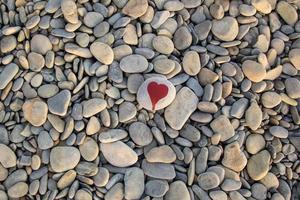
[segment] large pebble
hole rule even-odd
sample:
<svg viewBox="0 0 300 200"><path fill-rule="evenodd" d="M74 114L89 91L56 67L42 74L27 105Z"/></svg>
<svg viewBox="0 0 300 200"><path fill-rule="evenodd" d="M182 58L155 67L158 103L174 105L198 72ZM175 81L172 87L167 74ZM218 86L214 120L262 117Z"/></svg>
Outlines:
<svg viewBox="0 0 300 200"><path fill-rule="evenodd" d="M0 161L1 165L5 168L10 168L16 166L17 162L17 158L15 154L9 147L4 144L0 144L0 152L1 156L0 157Z"/></svg>
<svg viewBox="0 0 300 200"><path fill-rule="evenodd" d="M187 87L183 87L177 94L174 101L165 109L165 114L164 112L165 119L170 126L174 129L176 130L180 130L193 112L197 109L198 99L198 98L194 93L194 92Z"/></svg>
<svg viewBox="0 0 300 200"><path fill-rule="evenodd" d="M29 190L28 184L24 182L20 182L18 183L17 183L9 188L8 189L7 193L10 198L14 198L14 199L23 197L24 196L28 193L28 188Z"/></svg>
<svg viewBox="0 0 300 200"><path fill-rule="evenodd" d="M258 129L262 121L262 118L263 114L261 110L256 101L255 101L251 103L250 107L246 110L245 114L245 118L247 126L253 130L254 130Z"/></svg>
<svg viewBox="0 0 300 200"><path fill-rule="evenodd" d="M184 56L182 62L183 69L188 75L193 76L197 75L200 71L201 67L201 64L199 54L195 51L188 51Z"/></svg>
<svg viewBox="0 0 300 200"><path fill-rule="evenodd" d="M116 141L118 142L106 143L101 143L100 148L106 160L111 164L117 167L127 167L132 165L136 163L138 158L136 153L127 145L124 143L120 141Z"/></svg>
<svg viewBox="0 0 300 200"><path fill-rule="evenodd" d="M65 116L67 112L68 107L71 99L71 94L69 90L63 90L54 96L48 99L47 103L48 105L49 111L54 114L61 116Z"/></svg>
<svg viewBox="0 0 300 200"><path fill-rule="evenodd" d="M176 92L175 88L172 83L167 80L168 79L158 77L154 77L148 79L139 87L137 95L137 100L140 105L148 110L159 110L164 108L171 104L175 97L176 93Z"/></svg>
<svg viewBox="0 0 300 200"><path fill-rule="evenodd" d="M13 81L14 76L18 73L19 69L19 68L15 63L11 63L11 64L5 66L0 75L0 90L2 90L9 84L12 79Z"/></svg>
<svg viewBox="0 0 300 200"><path fill-rule="evenodd" d="M87 118L92 116L102 111L106 108L107 104L107 102L103 99L97 98L93 98L88 100L83 103L83 116Z"/></svg>
<svg viewBox="0 0 300 200"><path fill-rule="evenodd" d="M72 0L62 0L61 3L61 10L63 14L65 19L69 22L73 24L77 24L78 22L78 16L77 7L76 3Z"/></svg>
<svg viewBox="0 0 300 200"><path fill-rule="evenodd" d="M265 77L266 75L266 69L260 64L254 61L250 60L245 60L242 65L242 69L246 77L250 80L254 82L258 82L262 81Z"/></svg>
<svg viewBox="0 0 300 200"><path fill-rule="evenodd" d="M169 189L169 186L167 181L161 180L151 180L147 182L145 188L145 194L149 195L149 196L158 198L164 196Z"/></svg>
<svg viewBox="0 0 300 200"><path fill-rule="evenodd" d="M290 61L296 69L300 70L300 62L298 58L300 57L300 49L293 49L289 51L289 59Z"/></svg>
<svg viewBox="0 0 300 200"><path fill-rule="evenodd" d="M219 39L223 41L231 41L235 39L238 34L239 30L239 28L237 20L235 18L227 16L220 20L214 20L212 26L212 33Z"/></svg>
<svg viewBox="0 0 300 200"><path fill-rule="evenodd" d="M153 38L152 43L154 49L160 53L165 54L170 54L172 53L174 49L174 45L171 39L165 36L155 36L157 37Z"/></svg>
<svg viewBox="0 0 300 200"><path fill-rule="evenodd" d="M271 157L268 151L266 150L264 150L254 155L248 160L247 167L247 171L250 177L255 181L263 179L267 174L269 170L269 165Z"/></svg>
<svg viewBox="0 0 300 200"><path fill-rule="evenodd" d="M225 141L234 136L235 132L233 127L231 123L228 118L224 115L220 115L220 116L214 119L210 124L210 126L215 133L219 133L221 136L220 140L223 141Z"/></svg>
<svg viewBox="0 0 300 200"><path fill-rule="evenodd" d="M271 126L269 130L272 135L279 138L287 138L288 136L288 130L283 127L279 126Z"/></svg>
<svg viewBox="0 0 300 200"><path fill-rule="evenodd" d="M78 149L74 147L68 146L57 146L52 149L50 153L50 165L54 172L62 172L75 168L79 162L80 158L80 153Z"/></svg>
<svg viewBox="0 0 300 200"><path fill-rule="evenodd" d="M298 20L298 14L296 9L292 5L285 1L279 1L277 5L276 10L277 12L286 23L290 25L294 25Z"/></svg>
<svg viewBox="0 0 300 200"><path fill-rule="evenodd" d="M24 114L24 118L31 124L34 126L39 126L43 125L46 121L48 112L48 108L46 103L43 101L37 98L35 99L28 100L23 104L22 109Z"/></svg>
<svg viewBox="0 0 300 200"><path fill-rule="evenodd" d="M45 61L44 57L40 54L34 52L30 52L28 55L29 68L33 71L37 72L41 71L41 70L45 65Z"/></svg>
<svg viewBox="0 0 300 200"><path fill-rule="evenodd" d="M49 39L49 38L44 35L40 34L37 34L33 36L30 42L31 51L44 55L49 51L52 49L52 44Z"/></svg>
<svg viewBox="0 0 300 200"><path fill-rule="evenodd" d="M123 139L127 137L128 133L125 130L121 129L111 129L104 131L99 134L99 138L98 138L101 143L109 143L118 141Z"/></svg>
<svg viewBox="0 0 300 200"><path fill-rule="evenodd" d="M109 45L106 44L101 42L95 42L90 45L90 51L95 58L102 63L106 65L108 65L112 63L114 58L114 53L112 49Z"/></svg>
<svg viewBox="0 0 300 200"><path fill-rule="evenodd" d="M136 54L132 54L134 55L129 55L121 59L120 64L120 66L121 70L127 73L140 73L145 71L148 67L148 62L146 58L144 56Z"/></svg>
<svg viewBox="0 0 300 200"><path fill-rule="evenodd" d="M281 103L281 96L275 92L272 92L271 91L263 93L261 97L261 101L264 107L269 108L273 108Z"/></svg>
<svg viewBox="0 0 300 200"><path fill-rule="evenodd" d="M11 35L10 36L6 36L1 39L0 44L0 49L2 53L8 53L12 51L16 48L17 44L17 41L15 36Z"/></svg>
<svg viewBox="0 0 300 200"><path fill-rule="evenodd" d="M142 168L145 174L150 177L160 179L165 179L167 180L175 178L176 174L175 173L175 169L173 165L165 163L150 163L145 160L143 160L142 164Z"/></svg>
<svg viewBox="0 0 300 200"><path fill-rule="evenodd" d="M265 141L263 136L259 134L250 134L247 138L245 143L247 152L252 153L250 154L255 154L262 150L265 147L266 141Z"/></svg>
<svg viewBox="0 0 300 200"><path fill-rule="evenodd" d="M87 161L92 161L96 159L99 153L99 148L97 143L94 139L90 137L86 137L82 144L79 147L80 153L83 158Z"/></svg>
<svg viewBox="0 0 300 200"><path fill-rule="evenodd" d="M148 7L148 3L147 0L131 0L127 2L127 3L122 10L123 13L134 18L136 18L140 17L146 13Z"/></svg>
<svg viewBox="0 0 300 200"><path fill-rule="evenodd" d="M203 189L205 190L209 190L217 187L220 183L220 181L216 173L212 172L206 172L201 174L200 174L197 179L198 181L199 186Z"/></svg>
<svg viewBox="0 0 300 200"><path fill-rule="evenodd" d="M165 200L190 200L190 195L188 190L184 182L180 181L176 181L172 183L171 182L169 190L166 194L165 196Z"/></svg>
<svg viewBox="0 0 300 200"><path fill-rule="evenodd" d="M151 131L149 127L145 124L141 122L133 122L129 127L129 134L131 138L137 145L141 146L145 146L151 143L153 139L153 136Z"/></svg>
<svg viewBox="0 0 300 200"><path fill-rule="evenodd" d="M179 50L183 50L187 48L191 45L192 41L192 36L190 32L186 26L181 26L183 27L178 28L175 33L174 36L174 40L173 40L175 48Z"/></svg>
<svg viewBox="0 0 300 200"><path fill-rule="evenodd" d="M137 167L135 167L127 169L124 178L124 183L125 189L124 187L125 198L128 199L140 199L144 191L145 186L144 179L144 175L143 170Z"/></svg>
<svg viewBox="0 0 300 200"><path fill-rule="evenodd" d="M293 99L295 99L300 98L300 81L298 79L294 78L289 78L285 80L285 84L287 95Z"/></svg>
<svg viewBox="0 0 300 200"><path fill-rule="evenodd" d="M154 162L167 163L171 163L175 161L176 159L176 155L172 149L172 148L166 145L162 145L164 146L155 147L153 148L145 154L145 157L148 162Z"/></svg>

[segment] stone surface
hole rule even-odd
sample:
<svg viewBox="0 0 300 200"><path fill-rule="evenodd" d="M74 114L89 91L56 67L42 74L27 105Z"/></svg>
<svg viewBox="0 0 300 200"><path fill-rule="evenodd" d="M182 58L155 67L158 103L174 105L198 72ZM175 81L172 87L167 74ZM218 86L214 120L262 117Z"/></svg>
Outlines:
<svg viewBox="0 0 300 200"><path fill-rule="evenodd" d="M287 138L288 136L288 130L283 127L279 126L273 126L269 128L269 132L274 136L280 138Z"/></svg>
<svg viewBox="0 0 300 200"><path fill-rule="evenodd" d="M74 147L64 146L59 146L52 148L52 149L50 153L50 165L54 172L62 172L75 168L79 162L80 158L80 153L78 149Z"/></svg>
<svg viewBox="0 0 300 200"><path fill-rule="evenodd" d="M144 191L145 186L144 183L144 175L143 170L139 169L141 168L134 167L133 168L127 169L124 178L124 195L126 199L140 199Z"/></svg>
<svg viewBox="0 0 300 200"><path fill-rule="evenodd" d="M13 80L14 76L18 73L19 69L17 65L13 63L10 64L5 66L1 73L0 74L0 90L2 90Z"/></svg>
<svg viewBox="0 0 300 200"><path fill-rule="evenodd" d="M172 148L166 145L164 145L162 146L153 148L148 152L145 155L146 160L149 162L171 163L174 162L176 159L176 155L172 149Z"/></svg>
<svg viewBox="0 0 300 200"><path fill-rule="evenodd" d="M291 25L295 24L298 20L298 15L296 10L292 5L287 2L283 1L279 1L276 7L277 14L278 13L281 17L287 24Z"/></svg>
<svg viewBox="0 0 300 200"><path fill-rule="evenodd" d="M67 112L68 107L71 99L71 94L69 90L64 90L60 92L59 93L52 97L47 100L48 108L50 112L56 115L63 116L65 116Z"/></svg>
<svg viewBox="0 0 300 200"><path fill-rule="evenodd" d="M248 160L247 167L247 171L250 177L254 180L260 180L264 178L267 174L269 170L270 155L268 151L264 150L254 155Z"/></svg>
<svg viewBox="0 0 300 200"><path fill-rule="evenodd" d="M137 145L141 146L145 146L151 143L153 139L153 136L151 131L149 127L145 124L141 122L133 122L129 127L129 134L131 138Z"/></svg>
<svg viewBox="0 0 300 200"><path fill-rule="evenodd" d="M176 181L172 183L171 183L168 191L165 196L165 199L168 200L188 200L190 199L190 195L186 186L182 181Z"/></svg>
<svg viewBox="0 0 300 200"><path fill-rule="evenodd" d="M15 154L12 150L12 149L7 146L4 144L0 144L0 152L2 156L0 157L0 161L1 165L5 168L10 168L16 166L17 162L17 158Z"/></svg>
<svg viewBox="0 0 300 200"><path fill-rule="evenodd" d="M22 109L24 113L24 117L28 122L34 126L40 126L44 124L46 122L48 110L47 104L41 100L36 98L37 99L32 99L27 101L23 104Z"/></svg>
<svg viewBox="0 0 300 200"><path fill-rule="evenodd" d="M30 42L31 51L35 52L39 54L45 55L46 53L52 49L52 44L49 39L49 38L44 35L40 34L37 34L33 36Z"/></svg>
<svg viewBox="0 0 300 200"><path fill-rule="evenodd" d="M134 55L129 55L121 59L120 64L120 66L121 70L127 73L139 73L145 71L148 67L148 63L147 59L143 56L142 55L132 54Z"/></svg>
<svg viewBox="0 0 300 200"><path fill-rule="evenodd" d="M239 28L239 26L236 19L232 17L227 16L220 20L214 20L212 24L212 32L214 35L215 36L222 41L231 41L235 39L238 34Z"/></svg>
<svg viewBox="0 0 300 200"><path fill-rule="evenodd" d="M104 64L108 65L112 63L114 58L114 53L112 49L109 45L106 44L101 42L93 42L90 47L90 51L95 58L100 62Z"/></svg>
<svg viewBox="0 0 300 200"><path fill-rule="evenodd" d="M250 60L247 60L243 62L242 67L243 72L248 79L254 82L258 82L262 81L265 77L266 75L266 71L262 65L254 61Z"/></svg>
<svg viewBox="0 0 300 200"><path fill-rule="evenodd" d="M230 169L235 170L233 171L239 172L243 170L247 163L247 159L245 155L240 149L240 147L238 143L237 142L233 142L233 143L226 145L225 149L224 150L224 157L222 161L222 164Z"/></svg>
<svg viewBox="0 0 300 200"><path fill-rule="evenodd" d="M82 144L79 147L80 153L83 158L87 161L92 161L96 159L99 153L99 149L98 145L96 141L90 137L86 137Z"/></svg>
<svg viewBox="0 0 300 200"><path fill-rule="evenodd" d="M106 108L107 104L105 100L98 98L93 98L88 100L83 103L83 110L82 112L83 116L87 118L92 116L100 112Z"/></svg>
<svg viewBox="0 0 300 200"><path fill-rule="evenodd" d="M210 124L210 126L215 133L217 133L221 134L221 138L220 139L221 141L225 141L234 136L235 132L233 127L231 123L228 118L224 115L220 115L219 117L213 120Z"/></svg>
<svg viewBox="0 0 300 200"><path fill-rule="evenodd" d="M124 7L123 6L122 12L125 14L134 18L136 18L140 17L146 13L148 7L148 3L147 0L131 0L133 1L128 1Z"/></svg>

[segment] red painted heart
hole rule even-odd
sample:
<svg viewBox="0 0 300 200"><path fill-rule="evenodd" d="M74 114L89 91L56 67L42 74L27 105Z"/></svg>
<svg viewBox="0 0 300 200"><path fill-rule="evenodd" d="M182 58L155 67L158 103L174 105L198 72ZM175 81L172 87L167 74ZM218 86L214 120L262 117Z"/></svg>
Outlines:
<svg viewBox="0 0 300 200"><path fill-rule="evenodd" d="M169 88L164 84L159 84L155 82L150 82L147 87L148 94L149 94L152 105L152 108L154 111L156 103L161 99L167 96Z"/></svg>

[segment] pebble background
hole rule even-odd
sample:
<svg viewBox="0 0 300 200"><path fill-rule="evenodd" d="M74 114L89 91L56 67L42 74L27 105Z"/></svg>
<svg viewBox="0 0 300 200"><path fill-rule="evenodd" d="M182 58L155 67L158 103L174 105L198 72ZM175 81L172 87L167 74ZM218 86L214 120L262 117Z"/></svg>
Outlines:
<svg viewBox="0 0 300 200"><path fill-rule="evenodd" d="M300 200L300 118L299 114L300 106L300 25L299 16L300 0L89 0L0 0L0 200L16 199L25 200L124 200ZM147 89L152 80L156 81L151 87L163 87L168 93L152 106Z"/></svg>

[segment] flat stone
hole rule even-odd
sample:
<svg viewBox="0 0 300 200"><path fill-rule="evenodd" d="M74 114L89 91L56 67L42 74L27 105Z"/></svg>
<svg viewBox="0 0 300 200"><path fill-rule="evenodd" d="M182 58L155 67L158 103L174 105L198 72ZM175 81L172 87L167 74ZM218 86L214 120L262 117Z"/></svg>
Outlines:
<svg viewBox="0 0 300 200"><path fill-rule="evenodd" d="M140 199L142 195L144 192L145 185L144 180L144 175L143 170L137 167L133 167L126 170L124 178L124 190L125 198L128 199Z"/></svg>
<svg viewBox="0 0 300 200"><path fill-rule="evenodd" d="M177 29L174 35L173 40L175 48L179 50L183 50L189 47L192 43L192 36L190 32L186 26L181 26L181 27Z"/></svg>
<svg viewBox="0 0 300 200"><path fill-rule="evenodd" d="M190 195L188 190L184 182L180 181L176 181L172 183L171 182L168 192L166 194L164 199L167 200L190 200Z"/></svg>
<svg viewBox="0 0 300 200"><path fill-rule="evenodd" d="M145 154L145 157L148 162L155 163L171 163L175 161L176 159L176 155L171 147L170 147L166 145L162 145L162 146L152 148L152 149Z"/></svg>
<svg viewBox="0 0 300 200"><path fill-rule="evenodd" d="M89 192L84 189L78 189L80 190L76 190L78 191L76 192L74 200L84 200L82 199L87 200L92 200L92 196L90 192Z"/></svg>
<svg viewBox="0 0 300 200"><path fill-rule="evenodd" d="M39 126L43 125L46 121L48 112L48 108L46 103L41 100L37 98L29 100L28 100L23 104L22 109L24 114L24 118L31 124L34 126Z"/></svg>
<svg viewBox="0 0 300 200"><path fill-rule="evenodd" d="M149 127L145 124L141 122L133 122L129 127L129 134L131 138L137 145L141 146L145 146L151 143L153 139L153 136L151 131Z"/></svg>
<svg viewBox="0 0 300 200"><path fill-rule="evenodd" d="M251 192L253 197L258 200L263 200L267 199L267 189L263 184L259 183L256 183L252 185L251 188Z"/></svg>
<svg viewBox="0 0 300 200"><path fill-rule="evenodd" d="M150 196L153 197L159 198L164 196L169 189L169 186L167 181L161 180L151 180L147 182L145 188L145 194Z"/></svg>
<svg viewBox="0 0 300 200"><path fill-rule="evenodd" d="M158 179L164 179L169 180L175 178L176 174L175 175L175 170L173 165L165 163L150 163L145 160L143 160L142 164L142 168L147 176Z"/></svg>
<svg viewBox="0 0 300 200"><path fill-rule="evenodd" d="M148 79L142 83L142 84L139 88L137 94L137 100L140 105L148 110L159 110L164 108L171 104L172 102L175 98L176 92L175 88L171 82L164 78L157 77L153 77Z"/></svg>
<svg viewBox="0 0 300 200"><path fill-rule="evenodd" d="M219 39L223 41L232 41L237 37L239 30L239 28L238 23L236 19L232 17L227 16L219 20L213 20L212 29L211 29L213 34Z"/></svg>
<svg viewBox="0 0 300 200"><path fill-rule="evenodd" d="M266 150L264 150L254 155L248 160L247 167L247 171L249 175L253 180L257 181L263 179L267 174L269 170L269 165L271 157L268 151Z"/></svg>
<svg viewBox="0 0 300 200"><path fill-rule="evenodd" d="M108 45L104 43L100 42L93 42L90 47L90 51L95 58L102 63L106 65L108 65L112 63L114 58L114 53L111 47Z"/></svg>
<svg viewBox="0 0 300 200"><path fill-rule="evenodd" d="M44 55L49 51L52 49L52 44L49 39L49 38L44 35L40 34L37 34L33 36L30 42L30 45L31 51L36 53Z"/></svg>
<svg viewBox="0 0 300 200"><path fill-rule="evenodd" d="M11 35L10 36L6 36L1 39L0 44L0 49L2 53L8 53L12 51L16 48L17 44L17 41L15 36Z"/></svg>
<svg viewBox="0 0 300 200"><path fill-rule="evenodd" d="M165 110L164 116L166 121L171 127L172 128L176 130L180 130L193 112L197 109L198 99L198 98L194 93L193 91L186 87L183 87L177 94L174 100Z"/></svg>
<svg viewBox="0 0 300 200"><path fill-rule="evenodd" d="M83 113L82 113L85 118L89 118L89 117L93 116L102 111L106 108L107 104L107 103L104 99L96 98L92 98L94 99L90 99L84 102L83 103Z"/></svg>
<svg viewBox="0 0 300 200"><path fill-rule="evenodd" d="M146 0L130 0L132 1L128 1L124 7L123 6L122 12L125 14L134 18L136 18L140 17L146 13L148 6L148 1Z"/></svg>
<svg viewBox="0 0 300 200"><path fill-rule="evenodd" d="M259 152L260 151L265 148L266 142L267 141L265 141L263 136L259 134L250 134L247 138L245 143L247 152L252 153L250 154L255 154Z"/></svg>
<svg viewBox="0 0 300 200"><path fill-rule="evenodd" d="M238 142L234 142L227 145L226 146L224 150L224 156L222 162L222 163L224 166L237 172L239 172L243 170L247 163L247 159L245 155L240 149Z"/></svg>
<svg viewBox="0 0 300 200"><path fill-rule="evenodd" d="M251 81L255 82L259 82L263 80L265 78L266 74L266 69L260 64L254 61L250 60L247 60L243 62L242 67L243 72L247 78Z"/></svg>
<svg viewBox="0 0 300 200"><path fill-rule="evenodd" d="M2 156L0 157L0 161L1 165L5 168L10 168L16 166L17 162L17 158L15 154L12 150L10 150L12 149L4 144L0 144L0 153Z"/></svg>
<svg viewBox="0 0 300 200"><path fill-rule="evenodd" d="M27 184L28 183L22 182L18 182L20 183L17 183L9 188L8 187L7 193L10 198L20 198L24 196L28 193L28 188L29 188Z"/></svg>
<svg viewBox="0 0 300 200"><path fill-rule="evenodd" d="M264 14L268 14L271 13L272 9L271 5L268 0L251 0L251 4L256 8L256 10Z"/></svg>
<svg viewBox="0 0 300 200"><path fill-rule="evenodd" d="M96 133L100 130L101 126L101 125L97 117L93 116L89 119L87 126L86 127L86 134L88 135L92 135Z"/></svg>
<svg viewBox="0 0 300 200"><path fill-rule="evenodd" d="M207 37L212 27L212 22L209 20L205 20L207 21L204 21L196 25L195 26L195 32L199 40L205 40Z"/></svg>
<svg viewBox="0 0 300 200"><path fill-rule="evenodd" d="M300 98L300 81L298 79L294 78L289 78L285 80L285 87L287 95L291 98L294 99Z"/></svg>
<svg viewBox="0 0 300 200"><path fill-rule="evenodd" d="M152 14L154 14L154 17L152 18L151 25L154 29L158 29L162 24L166 22L166 21L169 17L170 16L170 12L165 10L163 11L158 11Z"/></svg>
<svg viewBox="0 0 300 200"><path fill-rule="evenodd" d="M173 60L167 59L159 59L155 60L153 64L154 68L154 71L160 74L168 74L172 72L175 68L175 62Z"/></svg>
<svg viewBox="0 0 300 200"><path fill-rule="evenodd" d="M281 102L281 96L275 92L268 91L268 92L263 93L261 97L261 101L264 107L269 108L273 108L280 104Z"/></svg>
<svg viewBox="0 0 300 200"><path fill-rule="evenodd" d="M294 25L298 20L298 14L296 9L292 5L285 1L280 1L277 3L276 10L277 12L286 23L290 25Z"/></svg>
<svg viewBox="0 0 300 200"><path fill-rule="evenodd" d="M124 122L126 122L135 117L137 113L137 110L134 104L130 102L123 102L119 107L119 121L123 123Z"/></svg>
<svg viewBox="0 0 300 200"><path fill-rule="evenodd" d="M224 115L220 115L219 117L214 119L210 124L210 126L215 133L217 133L221 134L221 141L225 141L234 136L235 132L233 127L231 123L228 118Z"/></svg>
<svg viewBox="0 0 300 200"><path fill-rule="evenodd" d="M108 162L114 166L119 167L127 167L132 165L136 163L138 159L138 157L136 153L127 145L124 143L120 141L116 141L118 142L106 143L101 143L100 146L101 151L103 154L103 155Z"/></svg>
<svg viewBox="0 0 300 200"><path fill-rule="evenodd" d="M269 132L274 136L278 138L287 138L288 136L288 130L283 127L279 126L273 126L269 128Z"/></svg>
<svg viewBox="0 0 300 200"><path fill-rule="evenodd" d="M63 14L63 15L66 20L67 21L72 24L77 24L78 22L78 16L77 7L76 3L72 0L62 0L61 3L61 10Z"/></svg>
<svg viewBox="0 0 300 200"><path fill-rule="evenodd" d="M29 68L33 71L38 72L42 70L42 69L45 65L45 61L44 57L40 54L34 52L30 52L28 55Z"/></svg>
<svg viewBox="0 0 300 200"><path fill-rule="evenodd" d="M279 184L279 181L276 175L270 172L268 172L266 176L262 179L259 181L262 183L269 189L272 188L278 188Z"/></svg>
<svg viewBox="0 0 300 200"><path fill-rule="evenodd" d="M233 103L233 104L230 111L230 115L236 118L240 119L242 118L244 114L246 109L247 109L249 101L245 98L242 98L240 99Z"/></svg>
<svg viewBox="0 0 300 200"><path fill-rule="evenodd" d="M171 39L165 36L155 36L157 37L153 38L152 43L154 49L160 53L165 54L170 54L172 53L174 49L174 45Z"/></svg>
<svg viewBox="0 0 300 200"><path fill-rule="evenodd" d="M94 139L90 137L86 137L81 145L79 145L79 148L81 156L87 161L91 161L95 160L98 156L99 152L99 148L97 143Z"/></svg>
<svg viewBox="0 0 300 200"><path fill-rule="evenodd" d="M75 170L70 170L68 171L61 177L57 183L57 187L62 190L63 189L71 185L76 178L77 174Z"/></svg>
<svg viewBox="0 0 300 200"><path fill-rule="evenodd" d="M121 59L120 64L120 66L121 70L127 73L140 73L145 71L148 67L148 62L146 58L144 56L136 54L132 54L134 55L129 55Z"/></svg>
<svg viewBox="0 0 300 200"><path fill-rule="evenodd" d="M13 80L14 76L18 73L19 69L19 68L15 63L11 63L7 65L6 65L2 71L0 75L0 90L2 90Z"/></svg>
<svg viewBox="0 0 300 200"><path fill-rule="evenodd" d="M102 187L106 185L108 182L110 177L109 176L109 172L106 168L102 167L99 167L98 173L94 176L92 177L95 185L98 187Z"/></svg>
<svg viewBox="0 0 300 200"><path fill-rule="evenodd" d="M87 27L92 28L96 26L98 24L103 21L104 18L100 13L96 12L89 12L84 16L83 21L83 22Z"/></svg>
<svg viewBox="0 0 300 200"><path fill-rule="evenodd" d="M123 183L119 183L115 184L105 195L104 198L106 200L123 200L124 198L124 187Z"/></svg>
<svg viewBox="0 0 300 200"><path fill-rule="evenodd" d="M216 173L212 172L206 172L201 174L200 174L197 179L198 181L199 186L203 189L205 190L209 190L217 187L220 183L220 181Z"/></svg>
<svg viewBox="0 0 300 200"><path fill-rule="evenodd" d="M199 54L195 51L188 51L184 56L182 62L183 69L188 75L193 76L197 75L200 71L201 67L201 64Z"/></svg>
<svg viewBox="0 0 300 200"><path fill-rule="evenodd" d="M125 130L121 129L110 129L106 131L100 133L98 138L101 143L109 143L118 141L123 139L127 137L128 133Z"/></svg>
<svg viewBox="0 0 300 200"><path fill-rule="evenodd" d="M44 131L41 131L38 136L38 140L37 140L39 148L43 150L50 149L54 144L54 143L51 137L48 132Z"/></svg>
<svg viewBox="0 0 300 200"><path fill-rule="evenodd" d="M78 149L74 147L68 146L59 146L52 148L52 149L50 153L50 164L53 171L58 173L66 171L72 169L76 167L80 160L80 153Z"/></svg>
<svg viewBox="0 0 300 200"><path fill-rule="evenodd" d="M71 98L71 94L69 90L62 90L62 91L47 100L48 108L50 112L56 115L63 116L65 116L67 112L68 108Z"/></svg>
<svg viewBox="0 0 300 200"><path fill-rule="evenodd" d="M300 62L298 58L299 58L300 54L300 49L293 49L289 51L289 59L290 61L297 70L300 70Z"/></svg>
<svg viewBox="0 0 300 200"><path fill-rule="evenodd" d="M251 103L250 107L246 110L245 114L245 118L247 126L251 129L253 130L257 130L259 127L262 121L262 118L263 114L261 110L256 101L255 101Z"/></svg>

